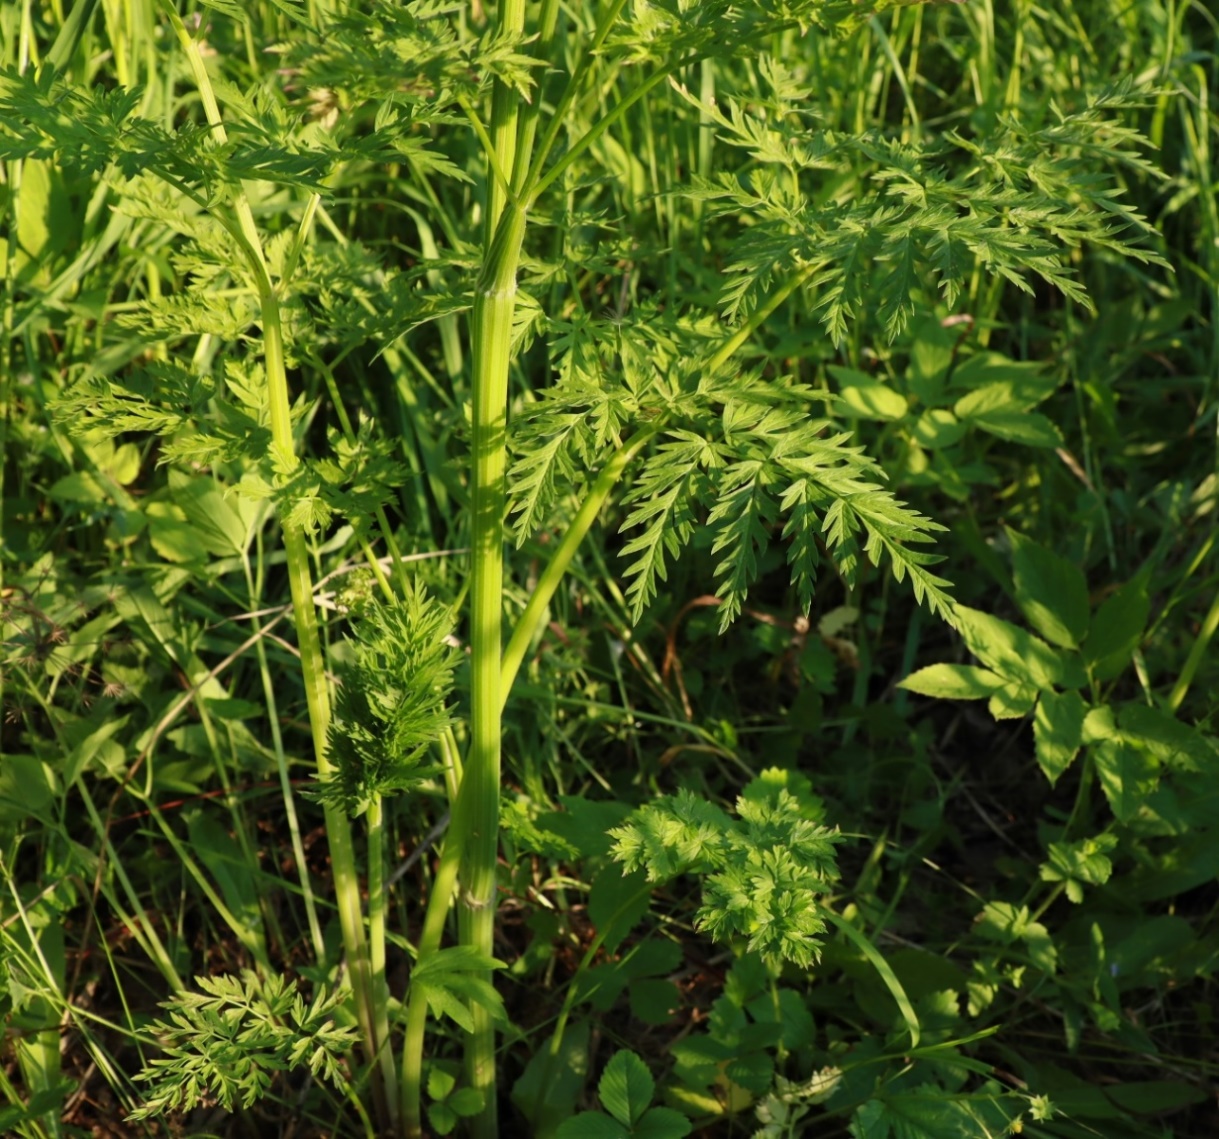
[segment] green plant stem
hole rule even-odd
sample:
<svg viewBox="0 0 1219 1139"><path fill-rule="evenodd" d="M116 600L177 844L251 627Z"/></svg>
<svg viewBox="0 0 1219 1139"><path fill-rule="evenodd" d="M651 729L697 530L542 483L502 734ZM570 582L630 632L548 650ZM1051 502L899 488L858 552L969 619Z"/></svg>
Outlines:
<svg viewBox="0 0 1219 1139"><path fill-rule="evenodd" d="M493 170L498 169L499 175L489 180L485 224L484 247L489 249L494 243L501 217L510 196L507 180L516 165L518 117L521 98L517 90L499 80L495 86L492 97L491 144L487 156ZM518 35L524 30L526 6L525 0L501 0L497 13L496 30L498 34L508 36Z"/></svg>
<svg viewBox="0 0 1219 1139"><path fill-rule="evenodd" d="M368 860L368 923L369 955L374 1017L379 1049L377 1062L385 1088L392 1089L396 1083L393 1054L389 1044L389 991L386 973L386 909L384 863L384 830L383 803L380 795L374 795L367 811ZM391 1109L391 1119L396 1115L397 1106L395 1102Z"/></svg>
<svg viewBox="0 0 1219 1139"><path fill-rule="evenodd" d="M633 106L676 72L699 61L701 55L691 55L664 67L644 81L637 88L615 105L605 117L598 120L543 176L540 172L540 167L527 183L528 188L526 203L530 206L556 181L608 130Z"/></svg>
<svg viewBox="0 0 1219 1139"><path fill-rule="evenodd" d="M356 1014L368 1062L373 1065L373 1094L381 1117L392 1124L397 1114L396 1089L383 1083L382 1070L374 1065L381 1051L353 840L349 821L343 810L327 805L325 819L341 925ZM262 251L258 230L246 196L239 191L233 204L244 252L252 270L259 296L273 460L286 473L298 465L293 438L279 304ZM282 529L298 644L319 780L328 781L334 773L325 749L330 719L330 702L314 602L308 551L304 530L284 519ZM219 143L228 140L209 78L197 45L169 1L160 2L186 55L210 125Z"/></svg>
<svg viewBox="0 0 1219 1139"><path fill-rule="evenodd" d="M407 1139L418 1139L422 1134L422 1065L428 1007L425 999L417 988L412 987L408 999L400 1086L402 1095L401 1114ZM417 965L439 950L446 919L457 883L465 831L463 823L454 815L451 819L439 865L433 881L422 933L418 945Z"/></svg>
<svg viewBox="0 0 1219 1139"><path fill-rule="evenodd" d="M172 959L143 906L117 852L112 845L107 825L103 821L85 781L81 780L76 784L102 848L101 856L112 868L122 890L126 896L132 912L130 918L122 914L117 898L108 894L110 902L118 911L151 960L157 965L175 993L185 992L185 986L173 963ZM105 871L99 865L99 876Z"/></svg>
<svg viewBox="0 0 1219 1139"><path fill-rule="evenodd" d="M539 182L542 170L551 152L566 119L567 114L581 87L590 62L595 52L601 47L625 5L626 0L613 0L596 29L592 41L588 42L570 71L568 80L552 115L547 129L533 159L525 184L531 188ZM543 27L543 40L547 40L546 17L544 12L542 21ZM535 105L540 105L540 98L535 100ZM553 35L553 24L549 30Z"/></svg>
<svg viewBox="0 0 1219 1139"><path fill-rule="evenodd" d="M1203 621L1184 665L1167 699L1168 708L1175 713L1179 709L1186 696L1199 667L1219 626L1219 592L1215 598Z"/></svg>
<svg viewBox="0 0 1219 1139"><path fill-rule="evenodd" d="M477 286L471 322L473 395L472 404L473 489L471 506L472 560L470 600L471 688L471 742L450 827L450 836L459 836L462 893L459 921L460 942L485 956L492 957L495 910L502 723L500 683L503 612L503 557L507 453L507 400L517 273L525 226L525 212L502 178L490 178L487 188L483 267ZM474 1025L465 1047L467 1082L483 1096L483 1109L470 1121L473 1139L493 1139L498 1133L494 1025L489 1011L479 1004L471 1009ZM529 160L529 149L518 150L520 93L498 81L492 96L491 142L487 160L512 173L514 184ZM526 0L500 0L496 33L515 37L524 30Z"/></svg>
<svg viewBox="0 0 1219 1139"><path fill-rule="evenodd" d="M501 702L506 701L525 655L545 617L546 610L582 541L589 531L617 482L628 465L658 432L654 430L646 430L637 434L605 464L551 557L515 627L504 653L501 668Z"/></svg>
<svg viewBox="0 0 1219 1139"><path fill-rule="evenodd" d="M472 563L470 606L471 677L471 741L453 820L463 828L462 892L459 925L462 943L488 957L492 956L496 885L502 701L500 686L503 609L503 556L506 485L506 410L517 271L526 217L518 203L509 203L504 210L478 285L473 315L473 434ZM492 1139L496 1134L494 1026L489 1010L479 1005L471 1010L475 1026L466 1047L467 1082L484 1095L484 1111L472 1121L475 1139Z"/></svg>
<svg viewBox="0 0 1219 1139"><path fill-rule="evenodd" d="M264 638L260 635L255 642L256 659L263 688L285 815L315 955L319 961L323 959L325 946L312 887L280 725L276 698ZM257 610L262 596L263 577L261 557L259 575L256 583L248 553L244 553L243 559L252 612ZM250 619L253 631L260 634L262 626L259 618L255 616ZM261 530L259 547L261 551Z"/></svg>
<svg viewBox="0 0 1219 1139"><path fill-rule="evenodd" d="M789 297L813 277L822 265L815 263L803 268L782 285L757 309L741 325L709 359L706 366L709 371L715 371L728 361Z"/></svg>
<svg viewBox="0 0 1219 1139"><path fill-rule="evenodd" d="M342 931L358 1021L365 1044L366 1059L372 1064L381 1051L373 1013L371 974L351 827L343 810L327 804L324 813ZM285 524L283 530L298 641L319 779L325 783L335 774L326 753L326 734L329 726L330 706L316 615L314 611L307 549L303 531ZM388 1113L389 1088L382 1088L379 1077L373 1080Z"/></svg>

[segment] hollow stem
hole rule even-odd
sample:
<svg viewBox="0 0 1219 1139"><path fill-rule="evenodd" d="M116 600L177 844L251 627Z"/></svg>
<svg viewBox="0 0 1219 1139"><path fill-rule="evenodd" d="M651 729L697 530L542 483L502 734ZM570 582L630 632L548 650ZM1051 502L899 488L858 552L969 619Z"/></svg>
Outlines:
<svg viewBox="0 0 1219 1139"><path fill-rule="evenodd" d="M464 848L460 873L462 889L459 923L461 942L485 956L492 957L496 886L502 699L500 687L503 607L503 556L506 483L506 410L517 271L526 217L516 202L506 204L479 283L473 313L473 429L472 564L470 606L471 681L471 740L453 821L462 827ZM467 1082L484 1096L484 1111L472 1121L475 1139L492 1139L496 1134L494 1026L489 1011L480 1005L471 1010L475 1025L466 1045Z"/></svg>

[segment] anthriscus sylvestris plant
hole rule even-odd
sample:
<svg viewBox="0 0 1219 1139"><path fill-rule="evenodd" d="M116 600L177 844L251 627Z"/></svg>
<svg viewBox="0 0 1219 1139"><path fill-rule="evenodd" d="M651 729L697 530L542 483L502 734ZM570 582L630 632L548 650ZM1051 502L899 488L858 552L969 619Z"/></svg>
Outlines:
<svg viewBox="0 0 1219 1139"><path fill-rule="evenodd" d="M445 1076L433 1127L465 1124L482 1139L498 1133L496 1032L506 1015L493 981L503 715L510 691L581 544L612 500L623 510L625 601L637 622L695 535L708 534L722 630L740 616L769 545L783 543L794 593L806 613L825 565L850 584L864 559L887 567L932 613L953 620L953 603L930 546L940 526L901 501L837 415L839 395L766 352L769 324L794 311L805 333L840 345L865 314L893 338L905 330L919 298L937 296L952 310L976 274L993 274L1026 291L1038 281L1087 306L1069 255L1084 242L1148 262L1143 223L1100 172L1113 163L1146 169L1120 113L1137 98L1128 86L1093 93L1046 126L998 115L985 132L843 133L823 128L808 108L816 75L787 68L769 49L780 38L852 36L892 3L819 0L499 4L274 2L277 40L264 40L241 3L211 0L189 14L158 0L157 24L174 47L144 85L90 86L81 42L94 5L78 0L52 53L0 76L0 156L10 162L56 162L90 184L113 211L171 248L177 288L148 295L123 318L147 350L98 360L58 401L59 422L79 437L157 436L160 462L188 463L251 510L273 509L279 525L329 853L353 1032L334 1026L335 997L291 998L269 970L179 993L160 1032L167 1052L149 1068L146 1113L202 1102L252 1103L276 1071L298 1065L361 1090L378 1134L421 1136L429 1017L450 1019L465 1033L464 1083ZM772 770L744 789L733 816L687 791L643 807L613 832L614 857L655 884L688 872L703 876L702 930L758 954L770 970L811 966L828 923L838 837L807 780ZM653 111L696 115L702 140L743 156L739 169L695 162L673 193L707 238L696 250L723 275L720 295L700 298L660 270L647 291L606 305L588 282L613 281L621 262L649 254L614 217L604 186L634 193L611 145L612 132ZM388 928L384 801L439 781L449 818L404 992L392 992L386 964ZM465 431L440 437L409 416L396 428L347 413L335 362L368 347L409 377L412 332L436 325ZM455 504L468 552L458 611L413 582L388 514L422 488ZM399 269L344 230L336 185L386 167L396 171L422 252ZM316 551L336 525L349 526L372 574L373 596L350 614L350 637L324 644L317 617ZM527 544L545 529L555 535L523 607L509 606L505 543ZM147 83L178 84L184 113L161 119L145 114ZM751 58L755 86L715 90L710 62ZM332 416L324 455L308 456L320 408ZM301 867L317 955L324 953L312 890ZM345 1077L336 1058L354 1037L360 1042ZM469 207L463 219L441 204L450 193ZM422 374L399 385L408 409ZM290 373L318 378L306 399ZM407 470L403 450L424 455L424 468Z"/></svg>

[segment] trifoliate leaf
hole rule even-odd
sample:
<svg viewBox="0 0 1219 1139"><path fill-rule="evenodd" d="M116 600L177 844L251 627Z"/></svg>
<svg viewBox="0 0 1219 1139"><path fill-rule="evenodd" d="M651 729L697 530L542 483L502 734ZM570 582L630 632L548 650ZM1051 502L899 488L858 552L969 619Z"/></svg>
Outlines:
<svg viewBox="0 0 1219 1139"><path fill-rule="evenodd" d="M1108 854L1116 847L1118 840L1116 835L1108 833L1068 843L1051 843L1049 847L1049 859L1040 866L1040 876L1043 881L1064 882L1066 895L1075 904L1083 901L1083 885L1103 885L1109 880L1113 867Z"/></svg>
<svg viewBox="0 0 1219 1139"><path fill-rule="evenodd" d="M651 1102L655 1087L653 1078L646 1064L633 1052L623 1050L616 1052L607 1065L598 1086L598 1092L602 1106L625 1127L632 1127L641 1118Z"/></svg>

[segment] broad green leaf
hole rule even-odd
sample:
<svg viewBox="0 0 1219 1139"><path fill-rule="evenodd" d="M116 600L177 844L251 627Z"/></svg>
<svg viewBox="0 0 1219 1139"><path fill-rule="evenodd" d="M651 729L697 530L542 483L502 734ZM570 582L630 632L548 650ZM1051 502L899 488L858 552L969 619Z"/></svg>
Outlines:
<svg viewBox="0 0 1219 1139"><path fill-rule="evenodd" d="M950 410L939 408L932 408L925 411L914 424L912 434L919 444L929 449L936 449L951 446L960 440L966 433L966 426Z"/></svg>
<svg viewBox="0 0 1219 1139"><path fill-rule="evenodd" d="M457 1115L463 1118L469 1118L479 1114L483 1109L486 1100L483 1092L476 1088L467 1086L459 1089L447 1098L447 1103Z"/></svg>
<svg viewBox="0 0 1219 1139"><path fill-rule="evenodd" d="M437 1135L446 1136L452 1133L458 1122L458 1117L448 1104L443 1102L430 1103L427 1108L428 1121Z"/></svg>
<svg viewBox="0 0 1219 1139"><path fill-rule="evenodd" d="M470 1006L478 1005L488 1012L492 1018L501 1024L508 1024L508 1019L501 995L491 983L483 977L468 973L450 973L429 978L425 984L435 987L443 985L446 989L466 1001Z"/></svg>
<svg viewBox="0 0 1219 1139"><path fill-rule="evenodd" d="M253 718L258 718L264 713L261 704L246 700L234 698L209 698L204 701L209 714L221 719L238 722Z"/></svg>
<svg viewBox="0 0 1219 1139"><path fill-rule="evenodd" d="M916 396L923 404L934 404L940 398L947 372L953 361L954 355L961 340L961 329L952 327L947 327L937 318L928 316L915 323L913 343L911 349L908 383Z"/></svg>
<svg viewBox="0 0 1219 1139"><path fill-rule="evenodd" d="M646 978L655 978L674 972L680 965L682 958L681 946L675 941L656 936L637 942L615 959L594 966L585 971L583 980L577 979L581 995L587 993L587 999L592 1006L600 1011L608 1011L628 985L633 1010L641 986L651 983ZM670 982L660 980L657 984L668 987L660 1004L665 1020L669 1019L668 1009L673 1007L676 995Z"/></svg>
<svg viewBox="0 0 1219 1139"><path fill-rule="evenodd" d="M590 1028L588 1020L579 1020L567 1027L552 1058L553 1039L543 1039L528 1062L524 1072L512 1087L511 1099L530 1125L528 1133L538 1139L553 1139L560 1124L572 1115L588 1074L589 1062L588 1048Z"/></svg>
<svg viewBox="0 0 1219 1139"><path fill-rule="evenodd" d="M732 1044L725 1043L708 1035L696 1034L677 1038L668 1050L675 1060L674 1075L692 1087L705 1088L711 1085L718 1077L724 1064L736 1054L737 1048ZM666 1090L666 1097L671 1092L671 1088Z"/></svg>
<svg viewBox="0 0 1219 1139"><path fill-rule="evenodd" d="M922 695L939 698L965 700L986 698L1005 683L1003 677L987 669L973 666L948 664L935 664L919 670L900 682L899 687Z"/></svg>
<svg viewBox="0 0 1219 1139"><path fill-rule="evenodd" d="M1086 744L1096 743L1103 740L1117 738L1119 734L1115 721L1112 708L1107 705L1090 709L1085 716L1082 728L1082 742Z"/></svg>
<svg viewBox="0 0 1219 1139"><path fill-rule="evenodd" d="M842 402L849 410L847 414L866 419L895 420L904 416L908 407L906 398L889 386L862 372L838 366L830 366L828 370L838 382Z"/></svg>
<svg viewBox="0 0 1219 1139"><path fill-rule="evenodd" d="M611 1058L598 1084L598 1091L602 1106L621 1123L627 1127L633 1126L642 1116L651 1102L655 1089L654 1080L647 1066L640 1057L631 1051L620 1050Z"/></svg>
<svg viewBox="0 0 1219 1139"><path fill-rule="evenodd" d="M1209 1097L1205 1089L1196 1085L1175 1080L1148 1080L1106 1085L1104 1089L1106 1095L1120 1107L1128 1111L1141 1114L1160 1114L1174 1111L1206 1101Z"/></svg>
<svg viewBox="0 0 1219 1139"><path fill-rule="evenodd" d="M1159 783L1159 764L1154 758L1141 749L1124 740L1108 739L1097 745L1093 753L1100 782L1116 818L1121 822L1130 822Z"/></svg>
<svg viewBox="0 0 1219 1139"><path fill-rule="evenodd" d="M988 702L988 711L995 720L1019 719L1029 714L1038 698L1038 690L1033 686L1018 682L1003 685L992 694Z"/></svg>
<svg viewBox="0 0 1219 1139"><path fill-rule="evenodd" d="M1017 602L1029 623L1049 641L1062 648L1077 648L1087 635L1089 627L1089 600L1086 579L1076 565L1010 529L1006 532L1013 548L1013 576Z"/></svg>
<svg viewBox="0 0 1219 1139"><path fill-rule="evenodd" d="M1219 757L1212 742L1198 731L1167 713L1143 703L1130 703L1120 709L1118 718L1124 738L1142 746L1163 764L1190 771L1212 771Z"/></svg>
<svg viewBox="0 0 1219 1139"><path fill-rule="evenodd" d="M481 953L472 946L459 945L439 950L429 955L421 962L416 965L411 976L421 978L448 973L488 971L505 968L505 962Z"/></svg>
<svg viewBox="0 0 1219 1139"><path fill-rule="evenodd" d="M37 159L29 159L23 164L21 180L15 203L17 249L12 268L27 277L36 273L41 279L49 276L42 264L44 254L51 244L55 223L53 201L53 187L56 181L63 182L59 172L51 163Z"/></svg>
<svg viewBox="0 0 1219 1139"><path fill-rule="evenodd" d="M775 1068L774 1061L769 1052L755 1051L736 1056L730 1060L725 1067L725 1074L731 1081L755 1095L765 1094L774 1081Z"/></svg>
<svg viewBox="0 0 1219 1139"><path fill-rule="evenodd" d="M992 902L986 904L977 924L978 932L988 939L1009 945L1017 941L1023 942L1033 962L1046 971L1053 972L1057 961L1057 953L1047 929L1042 923L1033 921L1027 906L1020 906L1007 902Z"/></svg>
<svg viewBox="0 0 1219 1139"><path fill-rule="evenodd" d="M1174 961L1201 947L1198 932L1189 921L1178 915L1162 914L1149 917L1141 915L1127 936L1110 949L1109 960L1118 967L1119 975L1132 976L1150 968L1171 967Z"/></svg>
<svg viewBox="0 0 1219 1139"><path fill-rule="evenodd" d="M668 1024L682 1003L680 994L675 984L669 980L653 978L631 982L628 992L631 1014L645 1024L658 1025Z"/></svg>
<svg viewBox="0 0 1219 1139"><path fill-rule="evenodd" d="M1037 447L1060 447L1063 442L1061 434L1052 421L1039 412L1027 411L1004 410L970 416L968 421L1001 439Z"/></svg>
<svg viewBox="0 0 1219 1139"><path fill-rule="evenodd" d="M1124 585L1101 604L1094 615L1088 637L1083 650L1086 664L1099 680L1113 679L1125 669L1140 641L1149 615L1150 607L1146 577L1139 576Z"/></svg>
<svg viewBox="0 0 1219 1139"><path fill-rule="evenodd" d="M196 527L189 522L184 511L174 503L165 501L151 501L143 508L149 524L149 537L155 551L167 561L178 563L205 563L209 556L209 547L202 539Z"/></svg>
<svg viewBox="0 0 1219 1139"><path fill-rule="evenodd" d="M112 438L91 439L87 437L80 439L79 444L95 465L103 479L111 480L123 488L135 481L139 474L142 463L139 449L132 443L125 443L117 446Z"/></svg>
<svg viewBox="0 0 1219 1139"><path fill-rule="evenodd" d="M1069 766L1081 747L1083 726L1087 708L1077 692L1058 693L1051 690L1042 692L1034 716L1034 732L1036 756L1039 764L1053 786L1058 779Z"/></svg>
<svg viewBox="0 0 1219 1139"><path fill-rule="evenodd" d="M235 918L244 925L246 938L257 939L261 934L261 910L258 891L256 887L256 869L251 866L240 845L213 816L205 811L200 811L189 818L188 829L190 846L219 884L225 902Z"/></svg>
<svg viewBox="0 0 1219 1139"><path fill-rule="evenodd" d="M6 755L0 766L0 818L8 817L16 820L40 813L48 807L54 795L44 765L32 755Z"/></svg>
<svg viewBox="0 0 1219 1139"><path fill-rule="evenodd" d="M683 1139L691 1133L693 1126L689 1119L671 1108L659 1106L648 1110L638 1122L632 1132L633 1139Z"/></svg>
<svg viewBox="0 0 1219 1139"><path fill-rule="evenodd" d="M257 505L237 494L226 496L217 482L209 477L193 475L175 469L170 471L169 486L173 502L184 512L187 519L210 552L218 556L241 555L251 534L251 524L258 511Z"/></svg>
<svg viewBox="0 0 1219 1139"><path fill-rule="evenodd" d="M1112 875L1112 862L1108 855L1117 845L1117 836L1109 833L1069 843L1051 843L1049 847L1049 860L1041 865L1039 873L1042 881L1063 882L1068 899L1077 904L1083 901L1083 885L1104 885Z"/></svg>
<svg viewBox="0 0 1219 1139"><path fill-rule="evenodd" d="M438 1019L447 1016L466 1032L474 1032L474 1023L473 1016L467 1004L461 1000L459 996L441 982L443 978L429 980L413 977L411 981L412 988L417 990L424 998L431 1013Z"/></svg>
<svg viewBox="0 0 1219 1139"><path fill-rule="evenodd" d="M555 1139L631 1139L632 1132L621 1124L601 1112L583 1112L565 1120L555 1133Z"/></svg>
<svg viewBox="0 0 1219 1139"><path fill-rule="evenodd" d="M1174 840L1169 849L1146 864L1138 866L1123 882L1124 894L1128 901L1148 903L1169 899L1219 879L1219 845L1209 831L1191 833Z"/></svg>
<svg viewBox="0 0 1219 1139"><path fill-rule="evenodd" d="M889 953L887 959L911 999L915 1000L931 993L948 990L960 990L964 988L965 978L959 965L944 956L921 949L905 948Z"/></svg>
<svg viewBox="0 0 1219 1139"><path fill-rule="evenodd" d="M987 351L977 353L964 360L954 369L951 379L953 388L969 387L977 391L988 392L984 401L995 401L994 389L1002 389L1002 403L1020 408L1029 408L1046 399L1055 389L1058 383L1052 375L1046 374L1041 363L1034 361L1015 361L999 353Z"/></svg>
<svg viewBox="0 0 1219 1139"><path fill-rule="evenodd" d="M871 1100L858 1109L849 1129L854 1139L990 1139L1009 1134L1011 1124L1023 1114L1027 1101L1017 1095L950 1095L929 1083L914 1091L902 1092Z"/></svg>
<svg viewBox="0 0 1219 1139"><path fill-rule="evenodd" d="M113 709L101 706L87 718L65 726L62 730L64 740L69 746L60 774L65 788L71 788L78 777L92 766L95 759L111 774L120 776L124 749L111 738L128 724L130 716L116 716Z"/></svg>
<svg viewBox="0 0 1219 1139"><path fill-rule="evenodd" d="M780 987L775 994L769 991L760 994L750 1001L747 1006L749 1013L758 1024L776 1023L781 1030L780 1043L790 1052L812 1045L815 1035L814 1021L803 995L790 988Z"/></svg>
<svg viewBox="0 0 1219 1139"><path fill-rule="evenodd" d="M1039 638L997 617L962 605L957 605L953 612L954 622L971 652L989 668L1007 678L1043 689L1054 686L1079 687L1085 678L1075 658L1065 657Z"/></svg>
<svg viewBox="0 0 1219 1139"><path fill-rule="evenodd" d="M95 475L88 471L81 470L61 477L52 484L47 492L50 498L56 501L74 503L91 506L100 506L110 501L110 494Z"/></svg>
<svg viewBox="0 0 1219 1139"><path fill-rule="evenodd" d="M878 1100L871 1100L857 1109L849 1128L850 1133L854 1139L890 1139L892 1131L892 1121L888 1116L886 1104Z"/></svg>
<svg viewBox="0 0 1219 1139"><path fill-rule="evenodd" d="M37 1091L29 1098L28 1102L9 1105L0 1110L0 1133L14 1135L22 1133L17 1126L25 1122L35 1123L36 1128L29 1129L35 1133L44 1129L37 1122L40 1116L44 1117L53 1111L57 1119L62 1113L63 1105L70 1094L78 1088L74 1081L63 1081Z"/></svg>
<svg viewBox="0 0 1219 1139"><path fill-rule="evenodd" d="M430 1098L438 1100L447 1098L456 1086L456 1076L437 1066L433 1066L429 1072L427 1080L427 1093Z"/></svg>
<svg viewBox="0 0 1219 1139"><path fill-rule="evenodd" d="M609 855L613 843L609 832L624 821L630 813L629 805L616 800L589 800L574 796L559 796L559 802L564 807L563 811L543 812L537 819L537 826L557 834L575 847L587 858L601 858Z"/></svg>
<svg viewBox="0 0 1219 1139"><path fill-rule="evenodd" d="M1081 1083L1057 1087L1052 1093L1052 1101L1055 1109L1069 1118L1079 1118L1091 1121L1099 1119L1124 1120L1124 1115L1106 1095L1100 1087L1088 1086ZM1106 1135L1106 1131L1089 1127L1091 1134ZM1061 1074L1056 1070L1054 1074L1061 1081Z"/></svg>
<svg viewBox="0 0 1219 1139"><path fill-rule="evenodd" d="M646 914L650 903L650 889L646 874L642 869L626 874L618 864L606 865L593 881L588 900L588 914L602 936L604 949L610 953L614 952L623 940Z"/></svg>

